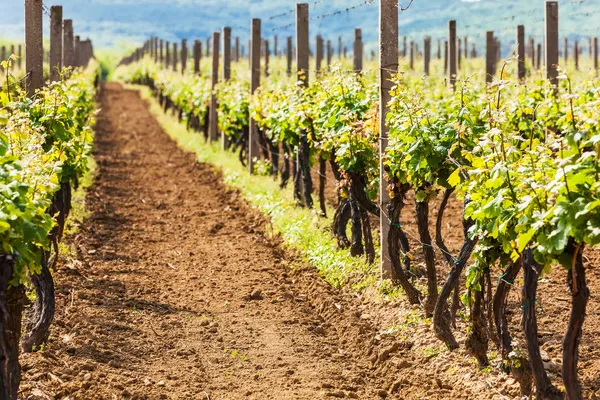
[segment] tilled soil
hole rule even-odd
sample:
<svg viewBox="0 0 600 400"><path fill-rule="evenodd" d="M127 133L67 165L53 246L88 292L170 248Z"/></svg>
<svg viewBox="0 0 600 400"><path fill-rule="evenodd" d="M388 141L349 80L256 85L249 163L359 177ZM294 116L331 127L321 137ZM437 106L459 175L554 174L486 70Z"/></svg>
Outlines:
<svg viewBox="0 0 600 400"><path fill-rule="evenodd" d="M479 371L463 349L450 353L434 338L431 327L418 316L418 311L401 301L394 304L375 304L350 291L338 291L326 285L310 266L283 249L278 240L264 235L267 220L249 207L237 192L225 188L218 173L181 150L166 135L137 93L112 84L105 85L100 98L102 111L98 118L95 153L99 171L87 201L91 216L76 236L69 239L77 254L56 272L57 314L48 345L40 352L23 355L23 398L36 399L316 399L320 398L397 399L514 399L519 389L505 374ZM598 371L591 340L582 350L582 361L588 371ZM584 380L587 390L598 382L587 371ZM597 301L592 308L591 321L598 322ZM593 338L598 326L586 331L585 340Z"/></svg>

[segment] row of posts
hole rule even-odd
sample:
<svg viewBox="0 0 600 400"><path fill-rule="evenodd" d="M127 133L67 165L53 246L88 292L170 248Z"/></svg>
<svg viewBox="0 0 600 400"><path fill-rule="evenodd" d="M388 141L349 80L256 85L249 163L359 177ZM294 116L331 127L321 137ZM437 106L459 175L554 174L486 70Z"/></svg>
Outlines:
<svg viewBox="0 0 600 400"><path fill-rule="evenodd" d="M72 67L85 66L93 56L93 47L90 40L81 41L79 36L74 36L73 21L69 19L63 20L63 11L62 6L51 6L50 11L50 49L48 55L50 70L50 81L60 81L63 67ZM43 69L44 54L43 39L43 0L25 0L25 55L24 59L25 69L25 89L28 96L32 97L37 89L42 88L44 84ZM18 56L16 63L17 68L22 69L22 44L16 46L17 53L15 53L15 44L10 49L11 54ZM6 46L2 46L0 53L1 60L8 59Z"/></svg>
<svg viewBox="0 0 600 400"><path fill-rule="evenodd" d="M399 51L398 18L398 0L379 0L380 11L379 20L379 42L380 144L381 164L388 142L388 128L385 120L393 84L390 78L398 72L399 56L410 56L410 66L414 68L414 58L419 49L413 41L408 49L405 38L403 50ZM545 74L553 83L557 82L557 67L559 60L558 12L558 1L547 1L545 5L545 41L544 56ZM309 85L309 8L307 3L298 3L296 7L296 50L297 80L302 85ZM448 38L444 45L445 71L451 84L455 86L462 56L468 58L468 37L461 42L457 35L457 23L453 20L448 23ZM260 85L261 70L260 65L261 55L269 56L269 42L261 40L261 19L252 19L249 60L251 71L250 90L253 94ZM230 79L231 47L231 28L223 28L222 32L216 30L212 36L212 88L218 82L219 60L219 44L222 40L224 50L223 80ZM153 38L130 57L137 59L148 53L158 62L177 70L177 43L173 47L173 59L171 63L169 44L166 42L166 54L162 54L164 41ZM491 82L496 72L496 66L501 56L501 44L492 31L487 31L486 36L486 81ZM380 218L381 270L383 279L394 277L387 242L390 221L386 218ZM523 80L526 76L525 62L527 54L524 25L519 25L516 30L518 77ZM260 157L259 131L255 120L251 120L248 156L249 171L254 171L254 161ZM332 57L332 46L330 40L325 44L321 36L317 36L316 49L316 70L319 75L324 57L329 68ZM363 68L363 47L361 30L356 28L354 47L354 71L360 73ZM210 111L209 136L213 141L218 140L216 100L213 89ZM432 39L426 36L423 49L424 71L428 75L432 48ZM380 187L379 202L380 210L387 210L389 199L386 187L383 183ZM201 42L196 41L194 45L194 72L200 73ZM534 50L534 42L530 41L528 54L533 59L535 54L538 68L540 64L541 44ZM292 37L287 38L287 72L291 74L292 54ZM597 38L591 41L591 55L594 60L594 68L598 69ZM182 70L185 71L185 61L188 51L186 43L182 40ZM437 59L442 57L441 44L438 40ZM383 163L380 167L381 182L385 181ZM340 38L338 45L338 54L344 54ZM238 57L238 39L232 52ZM477 57L476 48L472 46L471 57ZM577 43L574 53L578 58L579 52ZM568 58L568 47L565 47L564 56ZM268 60L266 71L268 75Z"/></svg>

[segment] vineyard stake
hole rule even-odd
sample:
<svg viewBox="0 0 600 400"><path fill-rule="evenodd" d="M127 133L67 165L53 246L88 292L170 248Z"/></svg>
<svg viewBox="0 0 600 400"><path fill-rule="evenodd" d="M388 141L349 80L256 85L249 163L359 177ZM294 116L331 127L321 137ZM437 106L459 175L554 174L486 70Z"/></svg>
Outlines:
<svg viewBox="0 0 600 400"><path fill-rule="evenodd" d="M414 70L414 57L415 45L413 41L410 42L409 55L409 68L412 70Z"/></svg>
<svg viewBox="0 0 600 400"><path fill-rule="evenodd" d="M536 68L538 71L541 70L541 65L542 51L542 47L541 43L538 43L537 48L536 64Z"/></svg>
<svg viewBox="0 0 600 400"><path fill-rule="evenodd" d="M487 31L486 34L486 82L490 84L493 80L494 74L495 50L495 46L494 31Z"/></svg>
<svg viewBox="0 0 600 400"><path fill-rule="evenodd" d="M223 52L223 81L229 81L231 76L231 27L224 27L222 30Z"/></svg>
<svg viewBox="0 0 600 400"><path fill-rule="evenodd" d="M235 62L238 62L240 57L240 45L239 38L237 35L235 38L235 50L234 57Z"/></svg>
<svg viewBox="0 0 600 400"><path fill-rule="evenodd" d="M599 38L595 37L593 39L593 55L594 63L593 61L594 69L596 72L598 69L598 39Z"/></svg>
<svg viewBox="0 0 600 400"><path fill-rule="evenodd" d="M529 53L530 59L531 57L532 68L535 68L536 58L536 50L535 39L532 37L530 37Z"/></svg>
<svg viewBox="0 0 600 400"><path fill-rule="evenodd" d="M359 27L355 29L354 53L354 73L361 73L363 68L363 52L362 35L362 31Z"/></svg>
<svg viewBox="0 0 600 400"><path fill-rule="evenodd" d="M332 56L332 48L331 41L329 40L327 40L327 69L329 72L331 68Z"/></svg>
<svg viewBox="0 0 600 400"><path fill-rule="evenodd" d="M169 68L170 64L170 42L167 41L166 44L166 53L165 64L164 68L167 69Z"/></svg>
<svg viewBox="0 0 600 400"><path fill-rule="evenodd" d="M7 60L6 47L4 46L3 45L0 49L0 61L5 61ZM0 71L3 72L4 72L4 67L0 65Z"/></svg>
<svg viewBox="0 0 600 400"><path fill-rule="evenodd" d="M557 85L557 80L558 72L556 68L559 62L558 51L558 44L559 40L558 31L558 1L547 1L545 9L545 42L546 46L545 53L546 77L553 85Z"/></svg>
<svg viewBox="0 0 600 400"><path fill-rule="evenodd" d="M457 73L457 58L456 25L456 20L451 20L448 25L449 29L448 53L449 69L449 81L454 88L455 88Z"/></svg>
<svg viewBox="0 0 600 400"><path fill-rule="evenodd" d="M50 70L50 81L59 81L62 68L62 41L63 37L62 26L62 6L51 6L50 17L51 20L50 25L50 58L49 62Z"/></svg>
<svg viewBox="0 0 600 400"><path fill-rule="evenodd" d="M63 66L68 67L72 67L74 63L73 35L73 23L71 19L67 19L63 21Z"/></svg>
<svg viewBox="0 0 600 400"><path fill-rule="evenodd" d="M464 38L464 58L467 59L468 59L469 55L468 54L468 38L466 35Z"/></svg>
<svg viewBox="0 0 600 400"><path fill-rule="evenodd" d="M201 76L200 65L202 50L202 41L200 40L195 40L194 45L194 73L199 76L200 74Z"/></svg>
<svg viewBox="0 0 600 400"><path fill-rule="evenodd" d="M564 54L565 68L566 66L568 61L569 51L568 43L568 39L566 36L564 39Z"/></svg>
<svg viewBox="0 0 600 400"><path fill-rule="evenodd" d="M26 79L26 91L29 98L33 97L36 90L41 88L44 84L43 77L43 56L44 52L43 45L43 4L42 0L25 0L25 57Z"/></svg>
<svg viewBox="0 0 600 400"><path fill-rule="evenodd" d="M316 69L317 75L318 77L320 72L323 56L323 43L321 35L317 35L316 40Z"/></svg>
<svg viewBox="0 0 600 400"><path fill-rule="evenodd" d="M575 69L578 70L579 70L579 51L580 51L579 47L579 43L580 42L576 41L574 43L574 57Z"/></svg>
<svg viewBox="0 0 600 400"><path fill-rule="evenodd" d="M163 39L160 39L159 44L159 65L162 65L164 62L164 43Z"/></svg>
<svg viewBox="0 0 600 400"><path fill-rule="evenodd" d="M462 62L462 40L460 39L458 39L457 56L456 55L458 70L462 69L461 68Z"/></svg>
<svg viewBox="0 0 600 400"><path fill-rule="evenodd" d="M287 42L287 46L286 50L287 54L287 69L286 71L288 76L291 76L292 72L292 37L288 35Z"/></svg>
<svg viewBox="0 0 600 400"><path fill-rule="evenodd" d="M181 58L182 70L182 74L185 74L185 72L187 68L187 61L188 53L187 40L183 39L181 43Z"/></svg>
<svg viewBox="0 0 600 400"><path fill-rule="evenodd" d="M340 35L338 38L338 55L341 62L343 55L342 37Z"/></svg>
<svg viewBox="0 0 600 400"><path fill-rule="evenodd" d="M379 96L379 103L380 111L379 116L380 138L380 172L379 207L381 215L380 222L380 270L382 279L391 279L394 275L388 247L388 236L390 228L390 222L386 215L390 200L387 188L384 167L385 154L388 143L388 135L389 129L386 123L386 117L389 110L388 104L391 99L391 90L393 86L392 77L398 72L398 0L379 0Z"/></svg>
<svg viewBox="0 0 600 400"><path fill-rule="evenodd" d="M251 78L250 83L250 90L253 95L260 85L260 49L261 27L261 19L252 19L251 34L251 46L249 47L250 53ZM249 172L253 174L255 161L260 157L259 144L259 136L258 127L256 121L252 118L250 121L250 125L248 145L248 164Z"/></svg>
<svg viewBox="0 0 600 400"><path fill-rule="evenodd" d="M444 42L444 75L446 75L448 71L448 42L446 39Z"/></svg>
<svg viewBox="0 0 600 400"><path fill-rule="evenodd" d="M270 41L266 40L264 42L264 46L265 66L265 76L268 77L270 72L269 69L270 53L269 46L269 42Z"/></svg>
<svg viewBox="0 0 600 400"><path fill-rule="evenodd" d="M525 30L524 25L519 25L517 28L517 54L518 76L518 80L524 80L526 76L525 57L526 59L525 50Z"/></svg>
<svg viewBox="0 0 600 400"><path fill-rule="evenodd" d="M177 72L178 60L179 56L178 49L178 45L177 43L173 43L173 65L172 63L173 71L176 72Z"/></svg>
<svg viewBox="0 0 600 400"><path fill-rule="evenodd" d="M13 43L11 46L11 55L15 55L15 46ZM15 63L14 60L11 64L11 71L15 69ZM62 43L62 36L60 39ZM61 61L62 63L62 60Z"/></svg>
<svg viewBox="0 0 600 400"><path fill-rule="evenodd" d="M212 52L211 96L211 100L209 120L209 139L214 142L218 140L218 124L217 103L217 99L215 91L215 88L219 80L219 57L220 31L213 31L212 42L213 47Z"/></svg>
<svg viewBox="0 0 600 400"><path fill-rule="evenodd" d="M431 40L432 40L430 36L426 36L424 40L424 72L425 76L430 74L430 69L431 47Z"/></svg>
<svg viewBox="0 0 600 400"><path fill-rule="evenodd" d="M276 34L274 37L274 42L273 53L274 57L278 57L278 37Z"/></svg>

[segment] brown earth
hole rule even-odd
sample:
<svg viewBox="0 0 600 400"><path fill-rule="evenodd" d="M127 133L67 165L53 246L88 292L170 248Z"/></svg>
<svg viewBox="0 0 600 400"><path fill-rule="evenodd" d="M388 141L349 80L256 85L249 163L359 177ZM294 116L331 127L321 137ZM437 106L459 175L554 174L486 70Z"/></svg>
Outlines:
<svg viewBox="0 0 600 400"><path fill-rule="evenodd" d="M91 216L70 241L78 253L57 271L57 314L49 343L43 351L23 356L22 398L37 399L315 399L319 398L398 399L513 399L519 388L504 373L478 370L463 348L450 354L434 337L429 323L403 301L374 303L349 290L338 291L326 285L313 269L265 234L267 221L244 202L239 193L225 188L218 173L182 151L168 138L137 93L109 83L100 96L102 111L98 119L95 154L100 170L87 200ZM559 339L566 321L564 277L551 275L552 284L543 284L544 308L541 325L545 350L553 358L560 353ZM591 300L582 347L581 368L588 397L599 388L600 316L596 297ZM449 247L454 250L460 245L459 206L455 202L448 214ZM597 269L589 268L592 293L600 286Z"/></svg>

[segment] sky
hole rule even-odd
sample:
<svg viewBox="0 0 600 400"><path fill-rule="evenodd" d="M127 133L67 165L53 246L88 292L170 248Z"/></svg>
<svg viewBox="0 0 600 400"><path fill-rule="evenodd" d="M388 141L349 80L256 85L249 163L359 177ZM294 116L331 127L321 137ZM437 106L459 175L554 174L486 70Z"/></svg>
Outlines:
<svg viewBox="0 0 600 400"><path fill-rule="evenodd" d="M262 37L270 38L277 34L280 38L294 35L294 13L295 1L284 0L43 0L46 7L62 4L64 17L73 19L76 33L84 39L91 38L96 48L121 46L126 42L132 45L139 45L152 35L171 41L182 39L207 39L213 30L219 30L224 26L230 26L234 37L239 35L244 44L249 34L250 19L254 17L262 19ZM533 34L542 40L544 0L413 0L409 9L399 13L400 33L420 37L430 34L434 39L447 36L447 20L457 19L459 34L471 37L470 43L483 43L486 30L494 29L498 36L505 37L502 44L514 41L514 32L518 23L526 24L526 36ZM350 49L355 27L362 28L367 51L376 47L378 33L378 0L308 0L310 11L310 31L312 38L319 34L335 43L340 35ZM581 11L600 10L600 0L560 0L561 10L565 10L573 18L561 18L561 29L572 35L600 34L595 24L585 24L585 30L578 23L578 18L585 19ZM24 29L24 0L0 0L1 19L0 26L0 38L22 41ZM400 0L401 5L407 5L411 0ZM43 21L47 30L49 17ZM600 14L591 14L597 18Z"/></svg>

